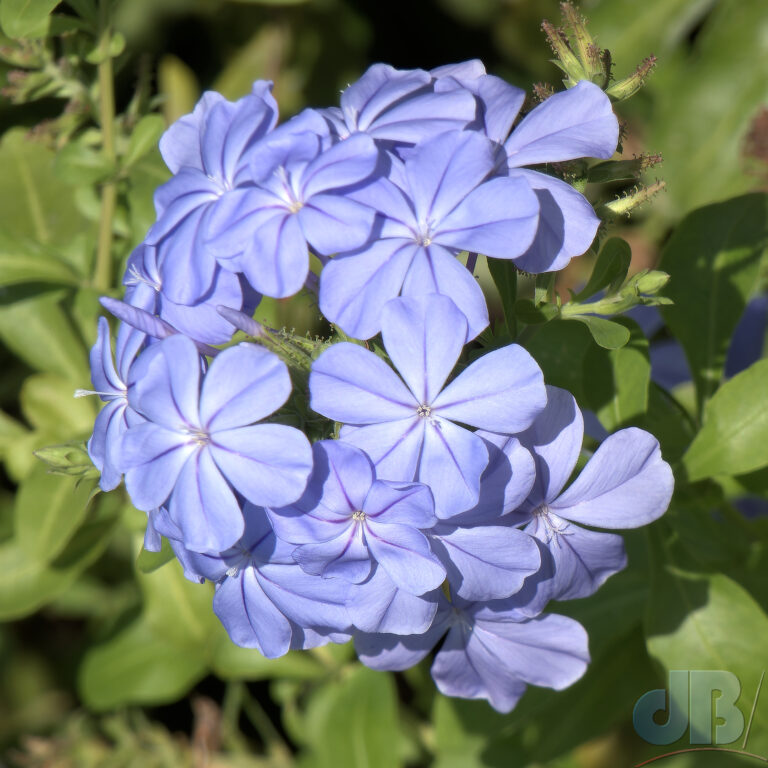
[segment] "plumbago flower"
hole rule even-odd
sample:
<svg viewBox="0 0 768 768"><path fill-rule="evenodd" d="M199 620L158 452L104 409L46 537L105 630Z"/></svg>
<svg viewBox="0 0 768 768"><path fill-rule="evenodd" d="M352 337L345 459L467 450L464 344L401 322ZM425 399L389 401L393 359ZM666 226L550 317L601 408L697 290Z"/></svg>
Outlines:
<svg viewBox="0 0 768 768"><path fill-rule="evenodd" d="M127 262L125 302L106 296L101 303L120 320L114 364L104 318L91 357L93 387L105 402L87 447L106 491L124 476L133 505L149 513L145 546L157 552L166 536L189 579L215 583L213 609L234 642L273 659L287 651L354 639L359 657L375 669L406 669L439 645L431 672L445 695L485 699L500 712L510 711L529 684L561 689L582 676L588 661L586 631L570 618L542 613L548 601L585 597L627 563L620 536L600 530L642 526L662 514L672 494L672 476L652 435L633 427L609 435L568 488L584 437L582 417L570 393L545 385L542 371L521 345L472 349L472 362L454 371L465 346L489 325L487 302L472 274L459 260L463 251L506 259L531 273L559 269L590 246L599 222L585 197L547 172L547 164L583 157L610 157L616 146L618 126L605 93L588 81L549 98L518 121L524 94L472 61L425 71L375 65L342 93L340 108L306 111L279 127L270 83L257 82L251 93L234 104L211 92L163 135L160 150L174 177L156 192L157 222ZM354 340L381 336L384 349L347 341L318 342L266 330L251 317L262 294L281 298L314 285L324 317ZM320 439L312 446L302 431L276 421L307 424ZM229 345L237 328L259 342ZM319 278L309 273L310 252L323 266Z"/></svg>
<svg viewBox="0 0 768 768"><path fill-rule="evenodd" d="M89 456L101 474L99 485L103 491L113 490L119 485L121 478L119 448L124 434L130 425L143 419L128 406L126 381L133 360L146 340L146 335L127 325L122 325L118 333L115 352L117 367L113 362L108 321L103 317L99 319L97 340L89 355L92 380L95 390L76 390L75 397L97 394L107 404L98 414L92 435L87 444Z"/></svg>
<svg viewBox="0 0 768 768"><path fill-rule="evenodd" d="M521 443L529 449L536 463L536 481L529 496L510 517L510 522L524 525L524 530L545 544L551 555L554 573L553 578L542 583L543 599L573 599L592 595L607 578L625 567L626 558L621 536L584 529L576 523L607 529L635 528L648 524L662 515L670 502L674 482L671 468L661 457L658 441L651 434L636 428L622 429L605 439L575 481L562 492L576 464L583 440L583 419L573 396L564 390L549 385L547 406L526 431L518 436Z"/></svg>
<svg viewBox="0 0 768 768"><path fill-rule="evenodd" d="M379 164L379 153L372 139L362 133L329 148L325 137L310 132L288 133L276 131L279 135L263 142L249 167L249 184L230 193L220 200L210 219L208 248L225 268L243 273L256 290L279 299L297 293L305 282L309 268L309 244L319 256L358 248L370 238L375 213L372 209L341 193L345 189L365 184Z"/></svg>
<svg viewBox="0 0 768 768"><path fill-rule="evenodd" d="M582 676L589 661L588 638L585 629L575 620L562 616L545 614L531 618L518 610L519 602L514 599L486 602L469 602L457 597L449 603L441 594L439 612L432 627L426 633L404 637L392 634L375 634L355 633L355 647L361 662L374 669L397 671L407 669L422 660L447 633L432 665L432 676L439 690L446 695L472 699L484 698L501 713L512 710L529 684L560 690L570 685Z"/></svg>
<svg viewBox="0 0 768 768"><path fill-rule="evenodd" d="M132 366L127 397L133 409L147 420L130 427L123 438L121 456L128 491L137 508L150 511L167 503L170 516L180 529L186 546L198 552L217 553L233 545L243 535L244 521L235 490L254 503L281 505L293 501L302 493L312 466L311 449L306 437L294 428L276 424L253 424L270 415L285 402L292 388L286 365L266 349L245 343L219 353L201 381L201 358L191 340L176 334L150 347Z"/></svg>
<svg viewBox="0 0 768 768"><path fill-rule="evenodd" d="M252 314L262 297L240 277L217 266L210 289L192 305L174 303L163 292L156 248L142 243L129 257L123 282L126 287L125 302L157 316L177 331L197 341L209 344L227 343L236 329L217 311L217 307L222 306Z"/></svg>
<svg viewBox="0 0 768 768"><path fill-rule="evenodd" d="M518 432L526 428L545 405L546 397L541 371L527 352L515 344L485 354L444 387L467 338L467 321L453 302L445 296L435 294L391 300L382 311L382 336L386 351L403 379L375 354L351 343L334 344L314 362L310 377L311 407L320 414L346 425L341 432L342 439L364 450L372 458L381 477L423 482L433 490L438 518L448 518L478 503L480 476L490 460L484 440L455 422L482 428Z"/></svg>
<svg viewBox="0 0 768 768"><path fill-rule="evenodd" d="M390 179L382 179L357 193L358 198L366 201L384 217L378 240L358 251L330 261L321 272L320 307L325 316L356 338L369 338L381 329L382 308L391 298L436 293L450 297L467 319L472 339L489 323L485 297L471 273L455 258L463 249L501 258L513 258L525 252L533 240L538 222L539 204L527 181L498 176L493 178L499 163L498 152L492 141L472 131L446 132L416 146L402 165L393 159Z"/></svg>
<svg viewBox="0 0 768 768"><path fill-rule="evenodd" d="M147 235L146 242L157 247L163 293L176 304L194 304L210 291L216 272L217 261L205 245L209 218L218 204L230 191L246 181L243 177L259 139L271 131L277 120L277 105L270 93L272 84L258 80L250 94L232 104L216 93L206 93L191 114L174 123L161 139L160 148L163 157L174 176L156 191L155 200L158 220Z"/></svg>
<svg viewBox="0 0 768 768"><path fill-rule="evenodd" d="M429 627L438 606L433 596L419 598L439 587L445 579L446 570L431 549L425 530L432 528L437 521L431 490L423 484L377 480L372 462L365 453L341 441L320 441L314 445L314 471L303 497L293 505L269 511L278 538L298 545L292 556L306 572L328 579L338 579L350 583L347 605L351 622L366 631L423 632Z"/></svg>

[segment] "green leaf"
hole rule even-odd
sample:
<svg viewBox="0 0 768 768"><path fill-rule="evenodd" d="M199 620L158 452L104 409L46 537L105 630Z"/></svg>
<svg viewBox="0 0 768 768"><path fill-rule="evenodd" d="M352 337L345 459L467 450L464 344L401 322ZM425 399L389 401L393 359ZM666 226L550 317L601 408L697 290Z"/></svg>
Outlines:
<svg viewBox="0 0 768 768"><path fill-rule="evenodd" d="M58 4L60 0L4 0L0 5L0 25L7 36L14 38L22 38L29 39L45 37L48 31L49 15Z"/></svg>
<svg viewBox="0 0 768 768"><path fill-rule="evenodd" d="M706 669L730 671L740 679L743 693L738 703L747 721L760 677L765 665L765 639L768 635L768 618L748 592L736 582L722 574L697 575L685 573L662 561L652 572L651 596L647 621L648 647L650 654L668 670L677 669L700 670ZM768 747L768 708L757 706L750 735L750 751L762 754Z"/></svg>
<svg viewBox="0 0 768 768"><path fill-rule="evenodd" d="M70 479L49 473L45 465L39 463L21 485L17 495L14 510L16 539L19 549L32 559L44 564L51 563L64 549L85 518L93 483L87 482L76 483Z"/></svg>
<svg viewBox="0 0 768 768"><path fill-rule="evenodd" d="M559 314L559 310L556 305L549 303L545 303L538 306L531 299L519 299L515 305L515 314L517 318L530 325L545 323L554 318Z"/></svg>
<svg viewBox="0 0 768 768"><path fill-rule="evenodd" d="M131 625L106 643L94 646L87 651L78 675L78 689L87 706L96 710L105 710L130 703L153 704L169 703L182 697L207 671L207 661L197 646L177 642L159 634L144 620Z"/></svg>
<svg viewBox="0 0 768 768"><path fill-rule="evenodd" d="M766 384L768 373L768 360L760 360L724 384L707 404L704 411L703 426L683 458L689 480L694 481L718 475L744 474L768 465L768 409L766 405Z"/></svg>
<svg viewBox="0 0 768 768"><path fill-rule="evenodd" d="M662 254L662 266L672 276L666 292L675 304L661 309L666 323L684 348L697 390L699 409L712 394L720 381L731 336L751 294L755 289L760 259L768 241L768 195L752 194L705 207L687 216L670 238Z"/></svg>
<svg viewBox="0 0 768 768"><path fill-rule="evenodd" d="M127 150L122 160L123 166L127 169L148 153L157 147L160 138L165 129L165 121L159 114L151 114L143 117L135 126L131 134Z"/></svg>
<svg viewBox="0 0 768 768"><path fill-rule="evenodd" d="M60 303L62 296L58 291L38 296L25 297L21 290L11 289L6 292L6 297L13 300L9 303L0 305L0 340L18 357L36 370L58 374L74 384L73 388L87 386L90 379L86 349L73 328L70 320Z"/></svg>
<svg viewBox="0 0 768 768"><path fill-rule="evenodd" d="M79 690L88 706L101 710L127 704L153 704L175 701L207 672L210 659L209 643L217 621L211 609L212 592L210 586L193 583L185 579L180 564L176 560L166 567L148 574L136 574L144 597L144 607L140 616L110 639L91 648L85 656L78 677Z"/></svg>
<svg viewBox="0 0 768 768"><path fill-rule="evenodd" d="M630 336L629 342L621 348L609 350L608 354L612 374L612 385L608 400L592 401L592 405L602 425L610 432L637 423L648 408L648 397L651 369L647 340L638 325L627 318L620 318L614 322L627 329ZM596 355L605 354L594 348L587 355L585 366L585 375L588 381L591 370L599 370L600 362L594 359ZM599 386L586 388L588 399L590 392L599 390Z"/></svg>
<svg viewBox="0 0 768 768"><path fill-rule="evenodd" d="M648 410L638 425L651 433L659 440L663 457L670 463L675 463L680 459L690 443L695 431L690 417L675 399L655 383L651 381L648 392Z"/></svg>
<svg viewBox="0 0 768 768"><path fill-rule="evenodd" d="M97 413L99 401L96 396L85 398L75 398L71 382L59 376L48 374L34 374L25 379L21 389L20 398L21 410L27 421L35 428L62 440L79 436L87 436L93 431L93 423Z"/></svg>
<svg viewBox="0 0 768 768"><path fill-rule="evenodd" d="M627 242L619 238L610 238L601 248L589 279L584 288L574 297L576 301L581 301L594 295L604 289L609 288L608 295L621 285L626 277L631 259L631 249Z"/></svg>
<svg viewBox="0 0 768 768"><path fill-rule="evenodd" d="M60 284L73 286L80 284L81 278L71 267L68 263L52 255L47 255L29 248L20 247L11 251L6 250L8 243L0 243L0 286L5 286L28 282Z"/></svg>
<svg viewBox="0 0 768 768"><path fill-rule="evenodd" d="M99 499L99 512L90 516L90 520L82 525L55 561L47 565L27 555L14 539L0 544L0 564L4 577L0 582L0 620L7 621L29 615L67 590L79 575L100 556L108 544L117 519L116 515L111 515L109 502L104 497Z"/></svg>
<svg viewBox="0 0 768 768"><path fill-rule="evenodd" d="M142 548L136 560L136 569L141 573L151 573L159 569L164 565L174 559L175 555L168 540L163 537L160 552L155 552Z"/></svg>
<svg viewBox="0 0 768 768"><path fill-rule="evenodd" d="M398 725L397 696L392 676L371 670L356 664L336 685L322 687L310 703L306 714L307 742L311 750L301 755L301 768L397 768L402 764L398 752L400 737Z"/></svg>
<svg viewBox="0 0 768 768"><path fill-rule="evenodd" d="M0 145L0 165L3 169L0 179L0 232L20 239L27 238L39 243L60 246L80 233L91 229L76 208L71 185L59 179L54 172L55 153L39 142L29 139L26 129L12 128L3 135ZM0 7L7 8L4 1Z"/></svg>
<svg viewBox="0 0 768 768"><path fill-rule="evenodd" d="M103 181L115 173L114 164L107 159L103 153L81 142L70 142L61 149L56 156L54 168L56 175L62 180L72 185L85 185L96 184Z"/></svg>
<svg viewBox="0 0 768 768"><path fill-rule="evenodd" d="M669 55L650 80L648 92L653 98L652 114L643 143L668 159L662 171L668 191L654 208L672 220L699 206L746 192L755 188L755 177L749 162L744 159L745 138L768 98L768 60L765 43L768 32L768 18L763 0L718 0L697 32L694 44L682 46L675 56ZM688 0L672 0L671 5L690 5L688 11L697 12ZM654 40L642 55L660 52ZM651 14L633 12L634 19L649 19ZM659 24L652 30L656 39L665 25ZM667 0L656 0L664 5Z"/></svg>
<svg viewBox="0 0 768 768"><path fill-rule="evenodd" d="M600 317L589 315L571 315L562 319L567 320L580 322L587 326L595 342L600 346L606 349L617 349L627 344L630 338L630 332L625 326L617 322Z"/></svg>
<svg viewBox="0 0 768 768"><path fill-rule="evenodd" d="M499 293L508 334L513 340L516 335L515 304L517 297L517 278L518 272L516 266L511 261L503 259L487 259L488 269Z"/></svg>
<svg viewBox="0 0 768 768"><path fill-rule="evenodd" d="M536 332L524 345L542 369L545 381L549 384L566 389L572 393L580 403L584 402L584 376L583 371L585 355L595 345L585 325L556 320L535 328ZM606 374L610 377L610 369Z"/></svg>

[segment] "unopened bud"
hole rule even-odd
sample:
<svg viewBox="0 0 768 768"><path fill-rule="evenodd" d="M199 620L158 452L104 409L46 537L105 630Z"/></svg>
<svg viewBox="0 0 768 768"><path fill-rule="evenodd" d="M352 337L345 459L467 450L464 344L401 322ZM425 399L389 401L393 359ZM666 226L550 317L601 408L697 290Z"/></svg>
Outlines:
<svg viewBox="0 0 768 768"><path fill-rule="evenodd" d="M654 67L657 61L656 57L652 55L646 58L636 69L632 74L616 83L606 90L607 95L615 101L621 101L627 99L636 93L644 84Z"/></svg>
<svg viewBox="0 0 768 768"><path fill-rule="evenodd" d="M568 39L564 31L555 27L545 19L542 23L542 28L545 33L556 58L553 62L568 76L562 81L567 88L575 86L580 80L589 79L582 65L569 46Z"/></svg>
<svg viewBox="0 0 768 768"><path fill-rule="evenodd" d="M602 206L611 213L618 215L629 215L633 210L649 200L666 186L664 181L658 181L648 187L642 186L635 187L635 189L625 195L607 203Z"/></svg>
<svg viewBox="0 0 768 768"><path fill-rule="evenodd" d="M636 274L631 278L630 283L638 294L652 295L658 292L666 285L670 278L668 274L664 272L656 270L643 270Z"/></svg>

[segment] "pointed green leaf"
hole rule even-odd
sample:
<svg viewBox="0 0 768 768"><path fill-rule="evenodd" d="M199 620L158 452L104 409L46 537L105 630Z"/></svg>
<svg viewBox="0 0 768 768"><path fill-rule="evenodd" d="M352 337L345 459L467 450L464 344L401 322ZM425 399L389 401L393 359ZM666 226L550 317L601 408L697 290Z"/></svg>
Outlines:
<svg viewBox="0 0 768 768"><path fill-rule="evenodd" d="M722 385L705 407L703 426L683 458L689 479L694 481L719 475L744 474L768 465L768 409L765 404L768 399L768 360L760 360Z"/></svg>
<svg viewBox="0 0 768 768"><path fill-rule="evenodd" d="M625 326L611 320L590 315L572 315L563 319L579 321L587 326L595 342L600 346L606 349L617 349L627 344L630 338L630 332Z"/></svg>
<svg viewBox="0 0 768 768"><path fill-rule="evenodd" d="M59 4L59 0L4 0L0 5L0 25L7 36L14 38L41 38L46 36L48 30L49 16L53 9Z"/></svg>
<svg viewBox="0 0 768 768"><path fill-rule="evenodd" d="M665 293L675 303L660 310L666 323L684 348L697 390L699 408L711 396L719 384L731 336L752 293L755 289L760 259L768 242L768 194L752 194L702 208L687 216L675 231L662 252L662 268L672 276Z"/></svg>
<svg viewBox="0 0 768 768"><path fill-rule="evenodd" d="M626 277L631 259L631 249L627 242L619 238L611 238L605 242L600 251L588 281L584 288L573 298L577 301L582 301L609 287L615 290L621 285ZM608 289L609 294L614 291Z"/></svg>

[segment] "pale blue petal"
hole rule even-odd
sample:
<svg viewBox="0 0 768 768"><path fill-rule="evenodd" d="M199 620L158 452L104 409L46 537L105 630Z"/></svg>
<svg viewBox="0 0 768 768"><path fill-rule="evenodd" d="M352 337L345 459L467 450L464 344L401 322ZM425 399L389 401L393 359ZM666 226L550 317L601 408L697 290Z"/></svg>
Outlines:
<svg viewBox="0 0 768 768"><path fill-rule="evenodd" d="M553 501L561 491L576 465L583 441L583 418L573 395L563 389L547 385L547 405L527 430L518 436L519 440L533 455L536 465L536 479L529 501L532 506Z"/></svg>
<svg viewBox="0 0 768 768"><path fill-rule="evenodd" d="M436 556L432 553L428 540L424 534L412 527L400 524L384 524L372 519L366 522L366 541L372 555L397 587L413 595L421 595L440 586L446 577L446 571Z"/></svg>
<svg viewBox="0 0 768 768"><path fill-rule="evenodd" d="M361 253L331 260L322 270L320 280L319 304L322 313L332 322L353 338L366 339L376 334L381 328L381 315L384 305L399 294L408 269L419 246L411 240L393 239L383 239L373 243Z"/></svg>
<svg viewBox="0 0 768 768"><path fill-rule="evenodd" d="M360 427L344 427L341 431L341 439L365 451L374 463L379 477L399 482L409 482L415 479L424 436L425 421L414 415L408 418Z"/></svg>
<svg viewBox="0 0 768 768"><path fill-rule="evenodd" d="M184 465L175 484L169 506L170 516L182 530L184 546L196 552L213 554L221 552L236 544L244 532L244 521L240 506L230 487L213 461L208 450L203 449L196 452Z"/></svg>
<svg viewBox="0 0 768 768"><path fill-rule="evenodd" d="M371 668L383 671L402 671L419 663L437 644L449 626L453 615L444 599L432 625L424 633L407 635L356 632L354 635L356 652L361 662Z"/></svg>
<svg viewBox="0 0 768 768"><path fill-rule="evenodd" d="M622 538L618 535L587 530L549 513L547 523L538 515L524 530L536 537L548 547L553 559L554 577L543 585L550 599L557 600L577 599L591 595L612 575L626 567L627 561Z"/></svg>
<svg viewBox="0 0 768 768"><path fill-rule="evenodd" d="M173 335L146 351L137 360L132 369L129 383L128 398L131 407L152 421L172 429L181 430L200 427L198 407L201 359L193 341L181 335Z"/></svg>
<svg viewBox="0 0 768 768"><path fill-rule="evenodd" d="M674 478L670 467L661 457L658 441L649 433L637 428L627 428L614 433L603 442L572 485L557 499L548 505L554 512L565 519L605 528L635 528L653 521L666 512L674 487Z"/></svg>
<svg viewBox="0 0 768 768"><path fill-rule="evenodd" d="M522 169L509 172L511 178L520 177L526 180L538 198L540 211L535 237L527 250L514 260L520 270L536 273L557 271L565 267L573 257L581 255L588 249L595 237L600 221L589 201L569 184L547 175L529 170Z"/></svg>
<svg viewBox="0 0 768 768"><path fill-rule="evenodd" d="M314 196L331 190L358 184L372 175L379 161L379 151L369 135L358 133L336 144L321 154L310 163L302 175L301 198L307 201Z"/></svg>
<svg viewBox="0 0 768 768"><path fill-rule="evenodd" d="M477 281L465 266L460 263L451 252L438 244L434 243L427 248L420 247L415 251L412 262L402 286L402 296L418 296L426 294L437 293L448 296L465 316L469 326L467 340L473 339L490 323L485 297Z"/></svg>
<svg viewBox="0 0 768 768"><path fill-rule="evenodd" d="M428 405L436 398L457 361L466 341L467 325L466 318L448 297L437 294L395 298L384 307L381 320L384 345L391 360L419 403Z"/></svg>
<svg viewBox="0 0 768 768"><path fill-rule="evenodd" d="M432 494L428 487L422 484L376 480L370 488L364 503L361 508L369 519L383 524L402 524L421 529L429 529L438 522L434 512L434 503Z"/></svg>
<svg viewBox="0 0 768 768"><path fill-rule="evenodd" d="M435 536L439 544L437 551L448 570L448 577L453 591L465 600L486 601L509 597L520 590L525 579L539 569L541 561L538 547L531 536L516 528L487 525L480 525L469 528L457 528L441 531Z"/></svg>
<svg viewBox="0 0 768 768"><path fill-rule="evenodd" d="M420 222L434 222L436 227L441 229L443 220L464 200L468 193L488 177L496 166L494 144L482 135L469 131L452 131L440 135L418 146L406 162L405 168L417 217ZM470 99L474 102L470 93L465 93Z"/></svg>
<svg viewBox="0 0 768 768"><path fill-rule="evenodd" d="M241 494L254 504L271 507L282 506L296 501L303 494L312 466L312 453L310 444L302 432L292 427L276 424L260 424L253 426L215 432L210 447L212 456L224 475Z"/></svg>
<svg viewBox="0 0 768 768"><path fill-rule="evenodd" d="M437 592L417 597L397 588L383 568L377 567L371 577L364 583L351 586L347 603L347 609L351 620L355 627L365 632L380 632L406 635L424 633L431 624L437 611Z"/></svg>
<svg viewBox="0 0 768 768"><path fill-rule="evenodd" d="M254 648L268 658L275 658L283 655L289 650L292 632L290 623L261 588L256 571L252 568L247 568L234 576L229 577L217 588L213 603L213 610L224 626L233 642L241 647Z"/></svg>
<svg viewBox="0 0 768 768"><path fill-rule="evenodd" d="M425 419L424 441L416 479L430 487L435 501L435 512L438 518L446 519L475 506L478 500L480 478L488 463L488 452L483 440L471 432L439 417L431 420Z"/></svg>
<svg viewBox="0 0 768 768"><path fill-rule="evenodd" d="M598 86L586 81L581 81L574 87L555 94L539 105L526 116L512 133L505 145L508 154L510 167L565 161L581 157L610 158L616 149L619 130L609 97Z"/></svg>
<svg viewBox="0 0 768 768"><path fill-rule="evenodd" d="M292 387L287 367L275 354L255 344L242 343L222 351L214 360L204 378L200 400L200 419L206 430L212 433L251 424L267 417L283 405L290 395Z"/></svg>
<svg viewBox="0 0 768 768"><path fill-rule="evenodd" d="M310 407L315 411L335 421L353 424L370 424L406 418L414 414L419 404L391 368L373 353L355 344L345 342L335 344L321 354L313 364L309 382L311 396Z"/></svg>
<svg viewBox="0 0 768 768"><path fill-rule="evenodd" d="M125 472L126 488L134 505L144 511L150 511L164 504L170 495L184 464L198 448L193 443L186 441L182 435L149 422L145 422L131 427L125 434L120 451L122 468Z"/></svg>
<svg viewBox="0 0 768 768"><path fill-rule="evenodd" d="M351 519L346 527L336 538L321 542L301 545L294 550L293 557L306 573L327 578L338 578L351 583L359 583L366 580L370 575L374 564L363 539L362 526Z"/></svg>
<svg viewBox="0 0 768 768"><path fill-rule="evenodd" d="M542 372L530 354L520 346L513 344L487 353L476 360L445 388L433 402L433 411L440 416L491 431L510 433L517 433L527 428L546 405L546 393Z"/></svg>
<svg viewBox="0 0 768 768"><path fill-rule="evenodd" d="M255 290L265 295L275 298L285 298L298 292L304 284L309 270L309 260L306 240L300 226L297 216L285 211L276 214L260 225L253 237L250 248L241 264L242 270Z"/></svg>
<svg viewBox="0 0 768 768"><path fill-rule="evenodd" d="M303 234L312 247L314 253L327 256L337 253L352 251L362 247L371 237L375 215L374 210L350 198L331 194L318 194L313 197L299 210L297 215Z"/></svg>
<svg viewBox="0 0 768 768"><path fill-rule="evenodd" d="M539 226L539 200L525 179L504 177L491 179L471 191L448 216L441 220L434 233L434 242L447 247L481 253L490 257L513 259L524 254L532 242Z"/></svg>

